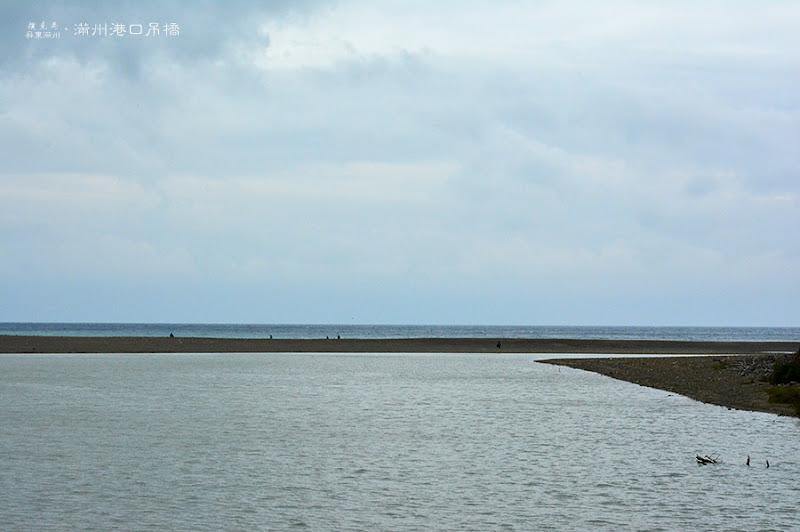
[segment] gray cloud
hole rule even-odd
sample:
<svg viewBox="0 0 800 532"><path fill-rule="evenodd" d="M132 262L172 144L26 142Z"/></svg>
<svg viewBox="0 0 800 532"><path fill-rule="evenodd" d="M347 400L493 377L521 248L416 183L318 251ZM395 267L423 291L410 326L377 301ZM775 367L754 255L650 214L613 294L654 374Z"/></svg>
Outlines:
<svg viewBox="0 0 800 532"><path fill-rule="evenodd" d="M64 296L85 292L94 279L106 287L86 298L81 319L92 319L92 309L112 306L108 294L117 292L139 310L113 319L150 319L135 293L160 291L177 301L190 295L220 310L200 312L165 302L164 319L218 320L256 310L261 295L272 294L264 320L332 321L354 310L390 321L489 321L567 323L764 323L752 309L767 297L777 305L770 319L786 325L800 287L792 274L800 260L798 200L798 71L792 38L767 16L754 26L776 28L769 40L757 31L740 38L723 24L710 42L688 22L667 18L684 40L666 38L670 28L645 35L629 23L584 25L567 10L548 15L553 26L539 34L496 19L489 5L472 3L456 15L448 5L429 12L392 4L383 20L364 4L234 3L47 3L4 8L2 44L10 52L0 71L0 158L5 162L0 186L1 270L11 302L23 297L9 286L61 285ZM173 19L181 25L181 37L148 45L132 40L36 43L24 40L26 20ZM467 40L461 17L485 19L485 34ZM10 309L0 319L35 319L44 306L28 306L23 316ZM725 16L734 30L752 17L748 9ZM245 310L238 310L226 291L241 297ZM519 6L502 4L496 10L522 10ZM635 12L644 27L651 15ZM323 311L322 301L342 301ZM612 298L622 307L608 314ZM52 320L67 311L57 304ZM482 300L495 311L481 314Z"/></svg>
<svg viewBox="0 0 800 532"><path fill-rule="evenodd" d="M272 0L268 2L235 1L221 2L211 0L163 2L126 0L121 2L40 0L32 2L4 4L0 9L2 15L0 45L5 52L0 71L17 75L29 71L32 65L53 58L70 58L85 66L99 63L112 69L114 73L133 81L148 83L140 78L150 64L171 61L183 64L203 63L227 56L234 47L269 46L269 36L259 30L265 20L301 20L317 9L318 1ZM77 24L87 24L93 33L95 26L103 26L107 32L116 22L128 28L132 25L141 24L145 33L151 23L157 23L160 30L159 37L107 36L75 36ZM58 23L61 39L25 39L26 28L30 22L48 25ZM174 38L165 35L164 26L172 23L179 25L180 35Z"/></svg>

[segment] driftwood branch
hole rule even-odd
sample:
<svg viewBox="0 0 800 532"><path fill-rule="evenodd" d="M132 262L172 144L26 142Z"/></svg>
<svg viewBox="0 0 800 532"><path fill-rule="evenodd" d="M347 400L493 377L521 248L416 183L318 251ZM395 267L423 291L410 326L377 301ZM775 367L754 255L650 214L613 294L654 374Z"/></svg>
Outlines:
<svg viewBox="0 0 800 532"><path fill-rule="evenodd" d="M696 455L696 459L698 463L699 464L704 465L711 464L715 464L719 463L717 458L712 457L708 455L701 457L700 455Z"/></svg>

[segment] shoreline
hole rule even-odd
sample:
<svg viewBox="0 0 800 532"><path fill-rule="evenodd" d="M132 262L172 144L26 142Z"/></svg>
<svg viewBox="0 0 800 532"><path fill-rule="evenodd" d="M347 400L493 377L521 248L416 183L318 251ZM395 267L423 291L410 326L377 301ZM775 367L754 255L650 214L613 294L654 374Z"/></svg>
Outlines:
<svg viewBox="0 0 800 532"><path fill-rule="evenodd" d="M686 341L631 340L479 338L341 339L277 339L134 337L100 337L0 335L0 354L225 353L486 353L509 354L518 353L610 355L615 357L592 357L540 360L536 362L564 366L597 373L628 382L676 393L702 402L730 408L789 416L796 416L789 405L768 403L766 390L771 386L764 379L770 374L775 361L797 351L797 342ZM625 355L656 355L645 357L625 357Z"/></svg>
<svg viewBox="0 0 800 532"><path fill-rule="evenodd" d="M568 339L472 338L339 339L279 339L175 337L112 337L80 336L0 335L0 354L48 353L55 354L78 353L315 353L490 353L639 354L653 355L681 354L685 355L762 354L780 352L793 352L797 350L797 342L693 341Z"/></svg>
<svg viewBox="0 0 800 532"><path fill-rule="evenodd" d="M777 354L752 354L746 355L669 357L555 359L539 361L547 364L558 365L601 374L618 380L675 393L701 402L739 410L770 413L785 416L798 417L792 406L785 404L769 403L767 391L772 385L767 381L775 361L788 359L791 355Z"/></svg>

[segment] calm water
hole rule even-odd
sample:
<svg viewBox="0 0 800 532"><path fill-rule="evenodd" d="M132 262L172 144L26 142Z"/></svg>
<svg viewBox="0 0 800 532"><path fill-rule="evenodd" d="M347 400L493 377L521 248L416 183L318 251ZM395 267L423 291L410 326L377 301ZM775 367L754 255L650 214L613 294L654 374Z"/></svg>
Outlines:
<svg viewBox="0 0 800 532"><path fill-rule="evenodd" d="M800 425L797 420L766 414L731 411L589 373L536 363L537 355L46 355L0 356L0 522L3 530L81 529L166 530L538 530L646 529L651 530L791 530L800 524ZM719 453L724 463L716 466L696 466L694 454ZM744 465L749 453L753 466Z"/></svg>
<svg viewBox="0 0 800 532"><path fill-rule="evenodd" d="M0 323L0 334L35 335L122 336L167 336L171 333L185 337L264 338L271 335L275 338L321 338L340 335L345 338L409 338L432 337L535 338L617 339L708 341L712 340L749 341L800 341L800 327L677 327L541 326L391 325L336 325L314 324L287 325L275 324L174 324L152 323Z"/></svg>

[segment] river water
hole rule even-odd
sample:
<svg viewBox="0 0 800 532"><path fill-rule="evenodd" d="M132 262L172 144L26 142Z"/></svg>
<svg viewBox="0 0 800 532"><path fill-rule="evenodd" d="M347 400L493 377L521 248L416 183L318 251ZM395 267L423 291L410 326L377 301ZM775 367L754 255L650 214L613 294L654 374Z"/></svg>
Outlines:
<svg viewBox="0 0 800 532"><path fill-rule="evenodd" d="M2 530L475 530L790 530L800 525L800 425L796 419L725 409L586 372L537 363L543 355L324 355L223 354L210 355L0 355L0 521ZM697 466L694 455L719 454L719 465Z"/></svg>

